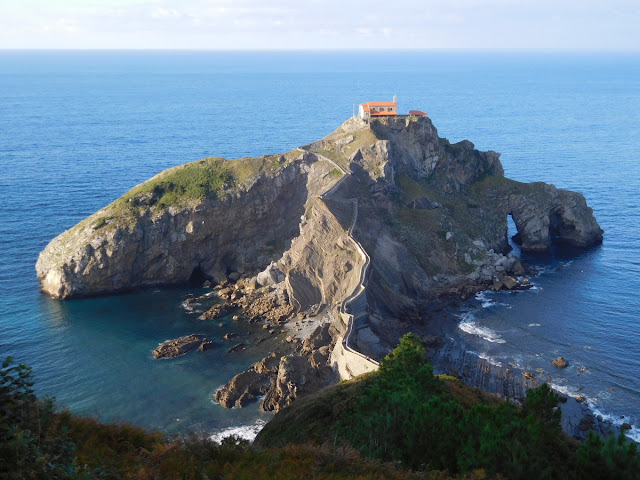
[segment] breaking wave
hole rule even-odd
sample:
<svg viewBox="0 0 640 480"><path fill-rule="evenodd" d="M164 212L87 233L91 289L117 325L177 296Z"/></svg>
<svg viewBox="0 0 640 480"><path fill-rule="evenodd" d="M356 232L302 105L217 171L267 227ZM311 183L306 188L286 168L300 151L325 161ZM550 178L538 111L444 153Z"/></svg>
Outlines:
<svg viewBox="0 0 640 480"><path fill-rule="evenodd" d="M503 365L500 361L496 360L488 355L486 354L478 354L478 357L482 359L487 361L490 364L497 367L502 367Z"/></svg>
<svg viewBox="0 0 640 480"><path fill-rule="evenodd" d="M462 322L457 326L463 331L468 334L478 336L489 342L502 344L506 342L501 336L489 328L478 325L475 321L475 317L470 313L465 313L460 315Z"/></svg>
<svg viewBox="0 0 640 480"><path fill-rule="evenodd" d="M219 431L211 435L210 439L219 443L225 438L231 436L235 436L252 442L267 422L266 421L258 419L255 424L235 427L230 427Z"/></svg>
<svg viewBox="0 0 640 480"><path fill-rule="evenodd" d="M488 296L489 291L482 291L475 294L475 299L481 302L481 306L484 308L488 308L494 306L509 306L509 304L504 303L500 303L494 300Z"/></svg>

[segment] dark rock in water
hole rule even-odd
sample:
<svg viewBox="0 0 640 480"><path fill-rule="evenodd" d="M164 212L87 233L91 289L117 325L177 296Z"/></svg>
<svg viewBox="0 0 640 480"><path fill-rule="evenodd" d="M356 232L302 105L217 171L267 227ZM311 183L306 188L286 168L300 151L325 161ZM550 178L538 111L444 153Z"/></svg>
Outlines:
<svg viewBox="0 0 640 480"><path fill-rule="evenodd" d="M174 358L183 355L196 348L203 350L209 348L209 344L213 344L204 334L194 334L167 341L157 347L153 352L154 359L163 359Z"/></svg>
<svg viewBox="0 0 640 480"><path fill-rule="evenodd" d="M566 368L568 365L568 363L562 356L558 357L553 361L552 360L552 365L559 368Z"/></svg>
<svg viewBox="0 0 640 480"><path fill-rule="evenodd" d="M277 352L254 364L247 370L237 375L214 394L214 400L222 406L226 408L236 407L241 408L254 401L258 395L264 395L268 390L275 379L280 361L281 355Z"/></svg>
<svg viewBox="0 0 640 480"><path fill-rule="evenodd" d="M198 351L205 351L210 349L214 347L214 345L215 345L213 341L208 340L201 343L202 344L198 347Z"/></svg>
<svg viewBox="0 0 640 480"><path fill-rule="evenodd" d="M522 239L519 233L517 233L511 237L515 244L520 245L522 244Z"/></svg>
<svg viewBox="0 0 640 480"><path fill-rule="evenodd" d="M626 423L622 423L621 428L625 430L631 430L632 426L629 423L625 422Z"/></svg>
<svg viewBox="0 0 640 480"><path fill-rule="evenodd" d="M518 283L513 277L509 276L505 276L502 281L503 284L506 289L510 290L517 286L519 284Z"/></svg>
<svg viewBox="0 0 640 480"><path fill-rule="evenodd" d="M246 348L247 345L244 343L239 343L227 350L227 353L232 353L243 349Z"/></svg>
<svg viewBox="0 0 640 480"><path fill-rule="evenodd" d="M218 304L213 306L199 317L200 320L213 320L218 318L227 314L234 308L229 305L225 304Z"/></svg>
<svg viewBox="0 0 640 480"><path fill-rule="evenodd" d="M232 338L234 338L238 336L238 334L229 332L231 333L227 333L224 335L224 339L228 340Z"/></svg>

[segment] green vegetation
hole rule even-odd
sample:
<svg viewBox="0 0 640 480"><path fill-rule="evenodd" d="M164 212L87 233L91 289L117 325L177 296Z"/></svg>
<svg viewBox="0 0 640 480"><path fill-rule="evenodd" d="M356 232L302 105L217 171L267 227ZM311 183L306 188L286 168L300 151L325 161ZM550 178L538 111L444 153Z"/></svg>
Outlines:
<svg viewBox="0 0 640 480"><path fill-rule="evenodd" d="M68 478L74 471L72 451L74 447L68 437L66 428L59 422L59 417L54 414L53 401L49 399L38 401L34 393L31 368L21 364L16 366L9 356L2 364L0 371L0 478L20 479L25 478L46 478L51 479Z"/></svg>
<svg viewBox="0 0 640 480"><path fill-rule="evenodd" d="M155 207L162 209L172 206L182 205L191 201L200 201L206 198L215 199L222 190L232 188L241 184L251 177L263 174L273 174L283 167L288 161L285 155L268 155L264 157L229 160L219 157L212 157L182 165L164 171L147 181L135 187L107 207L114 216L135 212L141 207Z"/></svg>
<svg viewBox="0 0 640 480"><path fill-rule="evenodd" d="M176 204L183 199L202 199L206 197L213 196L226 184L233 182L233 177L225 166L225 160L221 158L210 158L172 168L158 175L136 187L123 196L120 201L125 202L138 200L144 205L157 205L162 208Z"/></svg>
<svg viewBox="0 0 640 480"><path fill-rule="evenodd" d="M93 419L54 411L52 400L38 401L33 392L30 368L7 359L0 370L0 478L17 479L295 479L303 478L326 479L480 479L484 478L537 479L640 479L640 456L635 445L627 441L623 434L603 440L592 432L581 446L560 431L560 410L556 408L557 396L545 385L530 392L522 408L469 388L453 377L435 375L416 336L409 334L403 338L399 346L381 362L379 371L301 399L275 416L260 434L254 446L233 436L219 444L205 438L171 438L126 424L103 424Z"/></svg>
<svg viewBox="0 0 640 480"><path fill-rule="evenodd" d="M106 224L106 219L103 217L102 217L98 219L93 225L94 230L96 230L102 227Z"/></svg>
<svg viewBox="0 0 640 480"><path fill-rule="evenodd" d="M344 173L338 168L334 168L328 174L330 178L340 178L344 176Z"/></svg>
<svg viewBox="0 0 640 480"><path fill-rule="evenodd" d="M308 478L327 480L368 479L410 480L424 477L395 466L361 458L360 453L351 448L308 445L298 446L292 445L269 449L253 449L247 441L232 437L226 439L220 444L205 438L168 438L161 434L147 432L140 428L124 424L103 424L92 418L78 417L66 412L55 412L52 400L39 401L34 394L30 367L14 365L11 358L7 358L0 370L0 479L20 480L25 479L130 479L134 480L215 479L272 479L293 480Z"/></svg>
<svg viewBox="0 0 640 480"><path fill-rule="evenodd" d="M640 478L640 458L635 445L627 441L624 436L612 437L603 442L595 433L581 446L560 430L560 411L556 406L558 399L546 384L530 391L523 407L500 401L450 378L434 376L431 365L426 362L424 349L416 337L410 334L403 338L398 348L382 361L379 371L352 382L340 385L317 397L303 400L279 413L259 435L257 442L264 446L311 441L320 443L327 442L355 447L366 457L388 461L398 461L407 468L434 473L439 471L458 476L520 479L555 478ZM593 471L603 472L601 476L593 477Z"/></svg>

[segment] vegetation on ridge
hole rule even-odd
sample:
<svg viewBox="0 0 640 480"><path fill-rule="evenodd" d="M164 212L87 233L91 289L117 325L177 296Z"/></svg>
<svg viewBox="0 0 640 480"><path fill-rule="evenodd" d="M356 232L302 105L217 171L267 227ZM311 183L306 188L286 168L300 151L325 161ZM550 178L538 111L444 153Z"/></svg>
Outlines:
<svg viewBox="0 0 640 480"><path fill-rule="evenodd" d="M416 336L410 334L403 338L399 346L380 363L380 370L354 382L341 384L313 398L300 400L276 415L255 440L259 445L270 446L311 440L319 443L326 442L355 447L366 457L389 461L399 461L408 468L431 472L444 471L456 475L487 475L492 478L532 479L539 478L640 478L640 457L634 444L627 441L623 434L602 440L594 434L581 446L561 431L558 397L546 384L530 392L522 408L465 386L460 381L434 377L432 367L425 359L425 352Z"/></svg>
<svg viewBox="0 0 640 480"><path fill-rule="evenodd" d="M640 456L635 445L626 440L623 434L604 440L592 433L581 446L559 431L560 411L556 408L557 396L545 385L531 392L522 408L468 388L456 379L435 377L417 337L408 334L393 352L382 361L379 371L350 382L343 383L316 396L301 399L275 416L259 436L255 446L233 436L219 444L205 438L173 439L132 426L102 424L95 420L54 411L52 400L38 401L33 392L30 368L7 359L0 370L0 479L204 479L357 479L406 479L489 478L640 479Z"/></svg>

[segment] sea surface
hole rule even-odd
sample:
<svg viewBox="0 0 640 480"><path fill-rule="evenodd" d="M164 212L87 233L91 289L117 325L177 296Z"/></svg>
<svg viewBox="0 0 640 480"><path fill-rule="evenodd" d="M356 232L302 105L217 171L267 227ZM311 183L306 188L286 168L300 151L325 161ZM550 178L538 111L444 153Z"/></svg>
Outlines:
<svg viewBox="0 0 640 480"><path fill-rule="evenodd" d="M454 329L468 348L494 361L550 370L550 361L561 354L571 365L553 376L552 384L566 392L585 395L593 409L619 423L626 420L635 426L630 435L640 438L640 54L405 52L227 53L193 52L20 52L0 51L0 354L33 366L38 394L55 396L59 405L109 421L126 421L173 433L243 431L270 418L255 408L224 410L210 400L213 393L224 382L262 356L258 349L229 355L222 334L234 329L247 333L248 326L198 323L181 305L186 295L199 292L188 288L152 290L132 294L60 302L40 293L34 267L39 253L52 238L163 169L209 156L233 158L283 152L327 135L353 114L354 106L368 100L389 100L397 93L400 111L426 110L441 135L454 142L469 138L479 149L500 151L507 176L522 182L543 181L584 193L606 235L602 246L583 252L557 251L550 255L528 257L526 261L542 270L531 291L511 293L482 293L463 306ZM198 332L210 334L221 347L169 361L153 361L151 351L165 339Z"/></svg>

